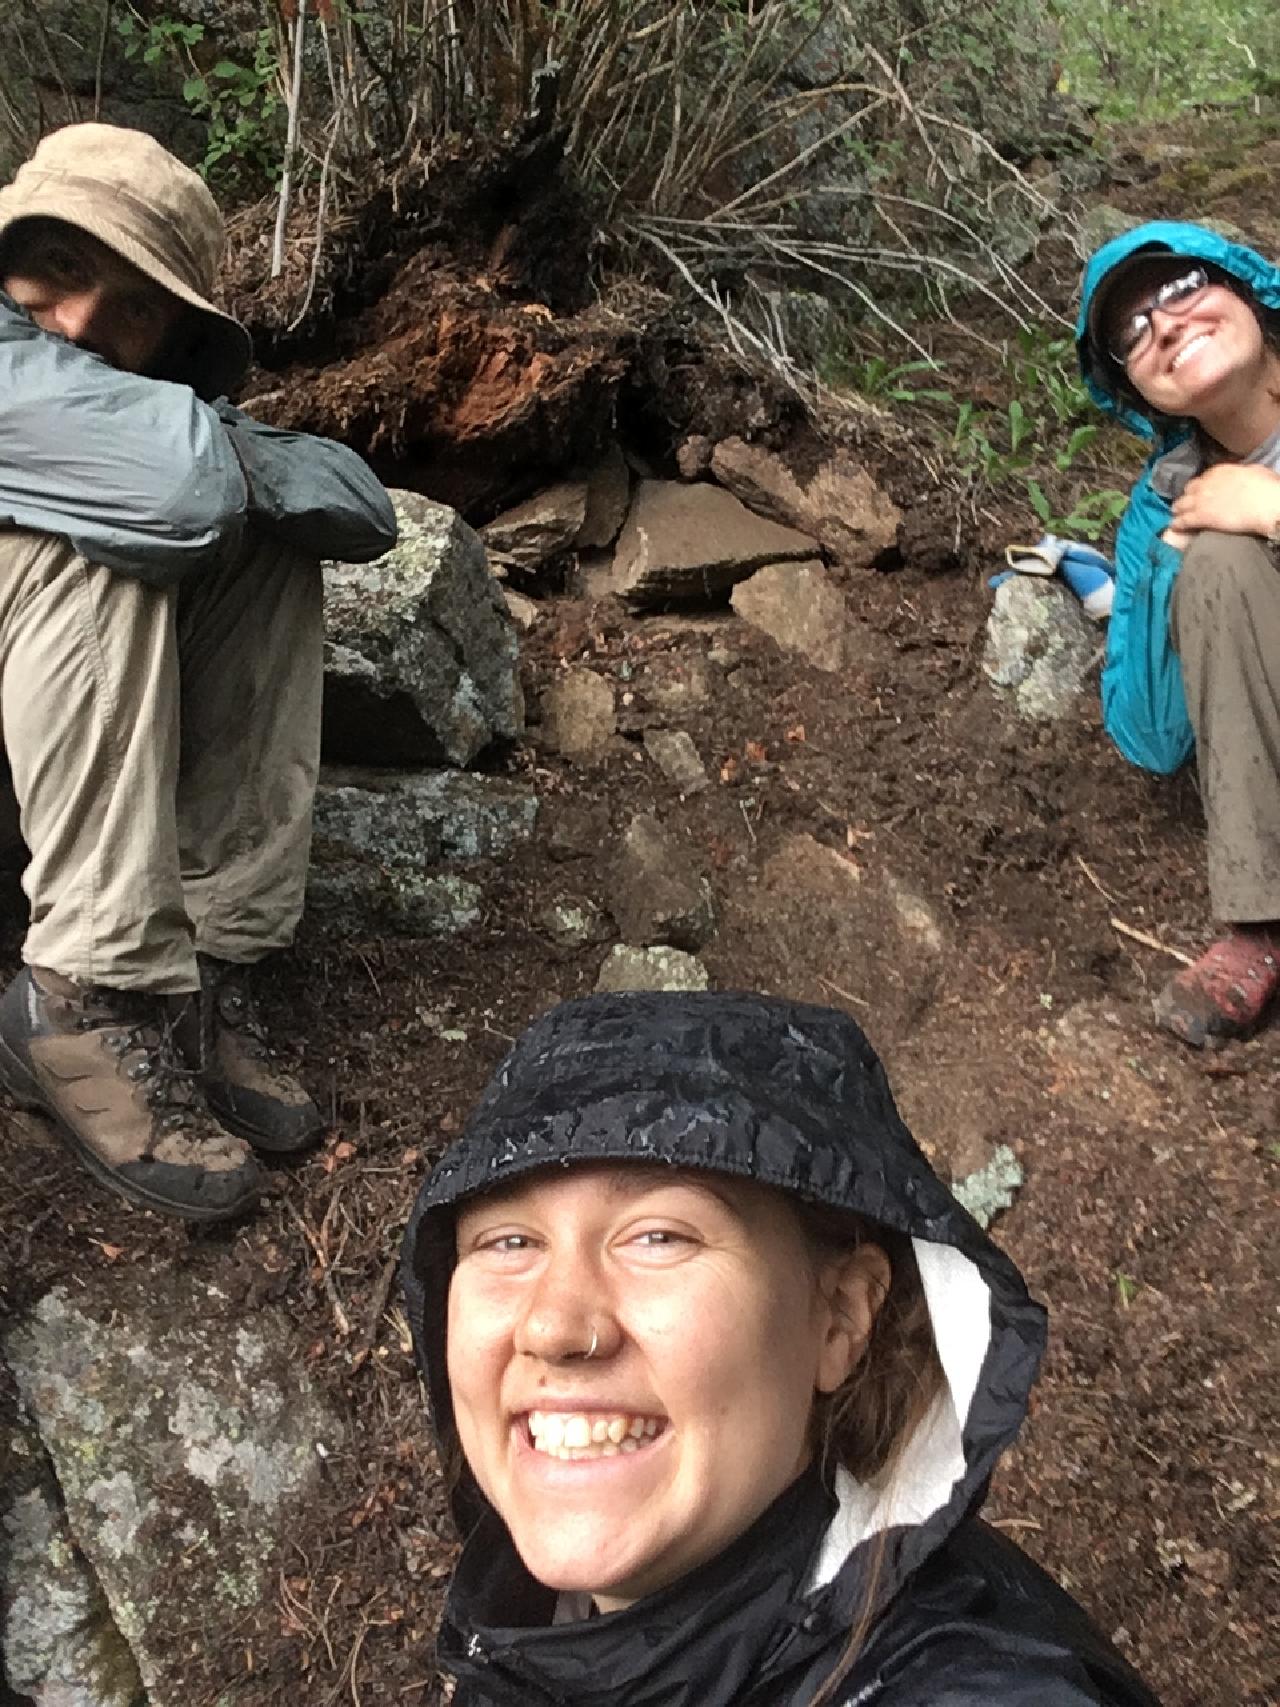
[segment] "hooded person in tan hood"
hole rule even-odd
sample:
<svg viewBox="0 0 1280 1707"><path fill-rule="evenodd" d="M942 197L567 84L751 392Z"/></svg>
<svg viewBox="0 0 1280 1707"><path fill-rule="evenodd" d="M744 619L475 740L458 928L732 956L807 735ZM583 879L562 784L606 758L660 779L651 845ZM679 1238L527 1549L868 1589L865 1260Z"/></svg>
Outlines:
<svg viewBox="0 0 1280 1707"><path fill-rule="evenodd" d="M287 1154L313 1142L323 1125L313 1101L272 1052L249 994L247 969L292 938L302 907L319 748L322 647L320 556L366 562L395 542L395 517L384 490L354 452L331 442L258 425L226 402L249 366L248 334L209 300L225 240L221 216L204 182L146 134L90 123L52 133L0 194L0 726L30 857L23 881L32 909L22 971L0 1001L0 1084L21 1104L42 1110L94 1175L133 1201L199 1221L240 1214L257 1196L254 1150Z"/></svg>

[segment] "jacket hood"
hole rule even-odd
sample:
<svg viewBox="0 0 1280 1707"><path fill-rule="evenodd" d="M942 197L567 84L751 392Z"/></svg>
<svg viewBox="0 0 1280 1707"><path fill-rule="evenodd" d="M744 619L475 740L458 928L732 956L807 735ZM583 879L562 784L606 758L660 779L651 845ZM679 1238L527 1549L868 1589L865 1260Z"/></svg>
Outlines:
<svg viewBox="0 0 1280 1707"><path fill-rule="evenodd" d="M897 1112L883 1069L857 1024L832 1010L743 993L601 995L563 1004L530 1027L501 1064L459 1141L444 1156L422 1189L406 1233L403 1264L409 1317L438 1439L447 1459L457 1454L445 1359L446 1299L454 1258L454 1215L460 1201L536 1171L601 1161L661 1163L752 1179L814 1203L858 1214L912 1238L946 1383L915 1430L886 1485L862 1485L838 1471L829 1510L790 1586L793 1595L848 1600L852 1580L863 1578L869 1539L884 1536L881 1582L887 1595L979 1504L995 1462L1022 1422L1044 1342L1044 1311L1030 1299L1020 1275L935 1175ZM502 1650L503 1632L473 1628L539 1595L466 1469L453 1497L455 1517L471 1539L458 1580L478 1581L470 1553L489 1589L470 1608L471 1642ZM591 1631L616 1629L626 1612L591 1621Z"/></svg>
<svg viewBox="0 0 1280 1707"><path fill-rule="evenodd" d="M1104 244L1093 256L1086 267L1076 331L1077 355L1086 387L1098 405L1145 439L1157 437L1157 428L1130 394L1121 389L1115 363L1094 345L1090 327L1095 303L1108 285L1108 279L1136 255L1167 253L1209 263L1237 280L1264 308L1280 311L1280 269L1253 249L1232 241L1205 226L1175 221L1159 221L1142 224ZM1166 440L1183 434L1180 425L1175 433L1160 432Z"/></svg>

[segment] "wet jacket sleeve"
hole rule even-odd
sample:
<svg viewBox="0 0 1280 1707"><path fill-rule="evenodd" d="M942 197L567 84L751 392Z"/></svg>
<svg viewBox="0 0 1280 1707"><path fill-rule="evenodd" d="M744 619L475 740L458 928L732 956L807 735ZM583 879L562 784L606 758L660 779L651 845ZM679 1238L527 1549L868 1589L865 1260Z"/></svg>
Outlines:
<svg viewBox="0 0 1280 1707"><path fill-rule="evenodd" d="M235 448L248 482L250 521L307 555L349 562L367 562L385 553L397 540L397 521L386 491L356 452L332 440L270 427L253 420L223 400L214 406Z"/></svg>
<svg viewBox="0 0 1280 1707"><path fill-rule="evenodd" d="M213 409L199 401L188 387L124 373L92 354L41 330L0 294L0 524L64 536L84 557L159 586L219 561L237 548L246 524L249 490L228 434Z"/></svg>
<svg viewBox="0 0 1280 1707"><path fill-rule="evenodd" d="M1162 775L1175 771L1189 757L1195 742L1185 700L1179 660L1169 638L1169 611L1174 586L1183 555L1160 538L1171 517L1170 507L1151 487L1149 475L1144 475L1135 488L1117 534L1115 591L1101 689L1105 728L1123 756L1135 765Z"/></svg>

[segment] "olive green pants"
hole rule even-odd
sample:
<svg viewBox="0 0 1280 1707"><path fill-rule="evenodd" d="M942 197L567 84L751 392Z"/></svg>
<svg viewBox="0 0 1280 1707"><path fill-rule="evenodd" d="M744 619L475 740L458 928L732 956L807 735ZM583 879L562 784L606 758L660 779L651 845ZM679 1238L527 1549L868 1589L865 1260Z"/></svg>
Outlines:
<svg viewBox="0 0 1280 1707"><path fill-rule="evenodd" d="M176 994L198 988L195 951L246 964L291 941L302 908L318 762L323 659L321 579L318 564L275 546L257 545L232 564L163 591L85 561L62 539L6 529L0 533L0 727L30 858L22 880L31 908L24 958L82 983Z"/></svg>
<svg viewBox="0 0 1280 1707"><path fill-rule="evenodd" d="M1186 698L1196 738L1196 759L1207 826L1209 884L1215 917L1234 924L1280 920L1280 555L1256 537L1207 531L1197 534L1187 549L1174 588L1170 620L1170 638L1179 655Z"/></svg>

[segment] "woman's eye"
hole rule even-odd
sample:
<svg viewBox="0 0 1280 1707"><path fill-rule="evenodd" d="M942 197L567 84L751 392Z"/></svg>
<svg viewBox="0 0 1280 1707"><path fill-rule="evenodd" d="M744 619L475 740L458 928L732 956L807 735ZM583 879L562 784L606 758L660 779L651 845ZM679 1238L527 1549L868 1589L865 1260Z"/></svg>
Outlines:
<svg viewBox="0 0 1280 1707"><path fill-rule="evenodd" d="M693 1243L691 1235L680 1230L663 1227L642 1229L633 1236L633 1243L648 1249L662 1249L675 1248Z"/></svg>
<svg viewBox="0 0 1280 1707"><path fill-rule="evenodd" d="M510 1232L482 1236L473 1241L470 1248L473 1252L490 1253L502 1255L522 1252L533 1248L533 1241L528 1234Z"/></svg>

